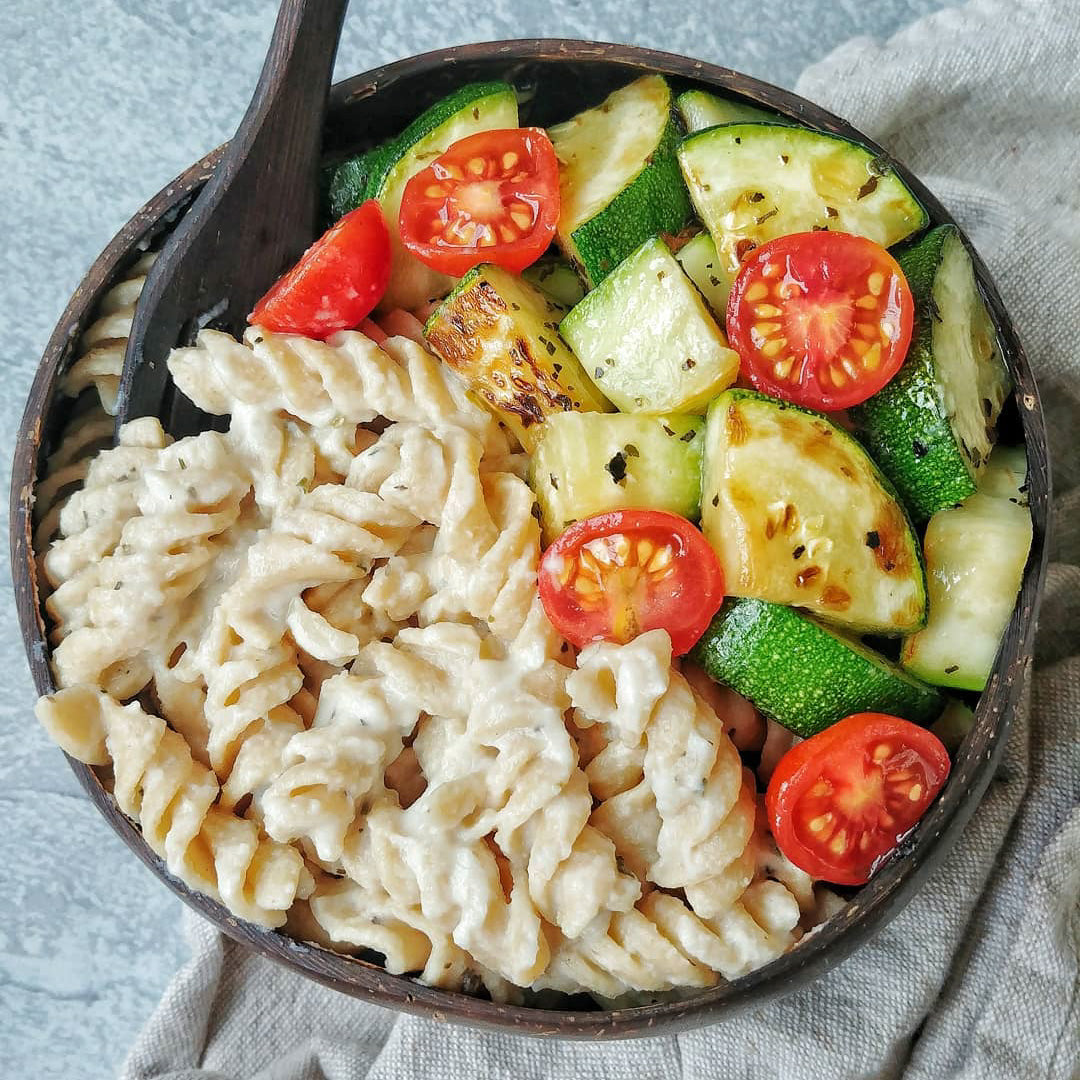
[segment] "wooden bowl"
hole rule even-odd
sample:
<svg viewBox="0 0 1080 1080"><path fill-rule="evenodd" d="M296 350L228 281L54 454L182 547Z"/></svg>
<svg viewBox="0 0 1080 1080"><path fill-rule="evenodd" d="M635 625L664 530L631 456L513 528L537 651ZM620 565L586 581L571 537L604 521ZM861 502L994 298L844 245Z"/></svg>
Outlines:
<svg viewBox="0 0 1080 1080"><path fill-rule="evenodd" d="M947 786L896 855L840 913L787 954L753 973L681 1001L616 1011L544 1010L504 1005L422 985L408 977L389 975L376 961L346 956L251 925L176 880L143 842L137 828L118 810L91 767L68 761L93 801L130 848L186 903L234 939L320 983L374 1003L432 1018L547 1037L602 1039L649 1035L702 1026L795 990L840 962L895 915L949 852L976 807L1000 760L1010 724L1030 672L1036 611L1045 568L1050 484L1044 421L1032 373L1000 296L979 256L973 252L976 273L998 331L1016 388L1014 421L1027 443L1034 540L1018 603L1010 621L992 677L977 706L975 726L958 753ZM395 62L337 84L332 91L325 132L326 153L340 154L394 134L422 109L464 81L503 78L536 92L528 103L527 122L541 125L567 117L638 74L660 72L679 86L711 87L773 109L806 125L856 139L879 154L884 150L839 118L800 97L734 71L687 58L646 49L573 40L536 39L455 47ZM30 667L39 694L53 691L31 536L32 491L38 471L71 405L55 393L59 378L102 296L145 247L169 231L211 173L222 152L220 148L199 161L148 202L118 233L76 289L43 355L21 425L14 462L11 499L13 573L20 621ZM927 208L934 225L953 219L920 181L898 163L896 170Z"/></svg>

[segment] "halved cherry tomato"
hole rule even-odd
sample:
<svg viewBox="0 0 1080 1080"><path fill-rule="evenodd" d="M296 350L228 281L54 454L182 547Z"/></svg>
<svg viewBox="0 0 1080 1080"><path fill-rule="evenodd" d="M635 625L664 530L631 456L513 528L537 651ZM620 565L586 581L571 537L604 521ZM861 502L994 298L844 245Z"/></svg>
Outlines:
<svg viewBox="0 0 1080 1080"><path fill-rule="evenodd" d="M540 596L551 623L568 640L579 648L596 639L624 643L649 629L667 629L675 655L684 654L696 643L723 601L724 577L715 554L698 529L679 515L655 510L620 510L596 515L578 522L561 534L543 554L538 571Z"/></svg>
<svg viewBox="0 0 1080 1080"><path fill-rule="evenodd" d="M490 262L515 273L532 264L552 242L560 209L558 165L553 146L541 128L520 128L480 132L460 140L408 182L402 200L399 221L403 243L425 266L458 277L479 263Z"/></svg>
<svg viewBox="0 0 1080 1080"><path fill-rule="evenodd" d="M914 306L910 290L899 264L883 247L866 238L823 230L782 236L755 249L743 264L732 287L726 316L729 341L742 360L742 369L758 390L816 410L839 410L862 402L882 388L897 373L905 358L911 338Z"/></svg>
<svg viewBox="0 0 1080 1080"><path fill-rule="evenodd" d="M273 332L301 334L312 338L325 339L337 331L357 327L378 303L385 291L389 280L391 255L389 234L379 203L369 200L358 208L346 214L307 249L295 266L279 279L255 306L248 320Z"/></svg>
<svg viewBox="0 0 1080 1080"><path fill-rule="evenodd" d="M942 787L950 771L950 758L943 744L933 733L901 718L879 713L859 713L848 717L793 747L777 764L765 796L769 823L778 846L791 862L813 876L837 884L856 885L865 883L883 858L917 822Z"/></svg>

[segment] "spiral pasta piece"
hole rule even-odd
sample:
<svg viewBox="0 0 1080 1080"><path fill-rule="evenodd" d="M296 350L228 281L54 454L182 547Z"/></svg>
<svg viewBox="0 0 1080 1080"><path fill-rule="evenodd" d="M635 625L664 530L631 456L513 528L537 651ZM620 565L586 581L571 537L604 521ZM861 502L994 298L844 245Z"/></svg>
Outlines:
<svg viewBox="0 0 1080 1080"><path fill-rule="evenodd" d="M213 431L160 450L140 471L134 494L138 513L126 520L113 551L83 568L65 584L81 593L82 611L71 612L64 625L66 632L53 653L53 666L59 686L87 683L113 689L120 697L130 696L142 687L110 678L110 670L134 658L161 654L171 623L203 581L219 552L215 540L238 519L249 485L246 475L233 469L226 438ZM92 495L93 488L84 488L80 496ZM60 590L52 597L55 611Z"/></svg>
<svg viewBox="0 0 1080 1080"><path fill-rule="evenodd" d="M594 823L606 830L636 870L645 869L648 879L663 888L682 889L695 912L706 917L717 916L735 902L754 874L753 858L746 853L753 833L755 810L752 784L746 782L740 758L717 716L671 666L670 641L664 630L644 633L625 646L601 643L587 647L578 658L578 669L567 680L579 724L604 723L614 744L624 741L631 749L621 757L632 764L616 782L607 769L606 799L594 816ZM589 764L595 776L598 772L598 757ZM639 760L642 771L639 782L634 768Z"/></svg>
<svg viewBox="0 0 1080 1080"><path fill-rule="evenodd" d="M123 706L97 689L79 684L39 700L35 713L52 738L68 753L90 765L113 764L113 795L120 809L139 824L147 844L184 883L224 903L235 914L265 926L280 926L295 898L307 895L314 884L297 850L262 837L256 824L224 811L214 805L219 789L212 772L194 761L185 741L159 718L145 712L135 703Z"/></svg>
<svg viewBox="0 0 1080 1080"><path fill-rule="evenodd" d="M665 991L683 987L706 987L716 984L719 975L731 980L783 954L798 937L799 905L779 882L764 881L751 885L729 910L711 919L702 919L678 898L657 890L649 893L632 910L599 917L576 938L563 938L553 947L550 965L536 986L574 993L582 988L605 998L615 998L629 991Z"/></svg>
<svg viewBox="0 0 1080 1080"><path fill-rule="evenodd" d="M125 351L137 301L145 285L146 275L157 257L157 252L147 252L138 259L119 282L106 292L99 305L96 319L83 334L80 342L81 354L66 372L60 384L61 393L75 398L85 389L93 387L104 410L112 416L116 411L116 402Z"/></svg>
<svg viewBox="0 0 1080 1080"><path fill-rule="evenodd" d="M168 361L175 383L198 407L215 414L233 413L238 404L253 405L270 412L283 411L316 428L330 429L369 422L377 418L418 423L432 428L450 425L471 432L493 449L507 446L490 414L470 400L461 381L425 349L405 337L390 338L380 347L358 331L342 331L324 342L251 327L241 343L223 333L204 329L192 348L174 350Z"/></svg>

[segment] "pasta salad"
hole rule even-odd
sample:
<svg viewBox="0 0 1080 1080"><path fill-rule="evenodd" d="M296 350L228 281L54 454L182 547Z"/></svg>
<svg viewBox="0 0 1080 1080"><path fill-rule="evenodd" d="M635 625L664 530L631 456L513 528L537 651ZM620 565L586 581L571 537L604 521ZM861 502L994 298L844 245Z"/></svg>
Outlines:
<svg viewBox="0 0 1080 1080"><path fill-rule="evenodd" d="M242 340L208 329L167 361L178 390L229 426L172 441L153 417L111 428L124 344L151 254L108 294L61 389L75 404L36 490L36 547L57 692L38 701L37 717L65 752L93 766L172 874L243 918L338 950L377 956L389 972L501 1000L543 1003L553 991L625 1006L734 979L785 953L879 868L940 791L1012 609L1031 542L1023 448L993 447L1009 379L962 240L950 226L936 228L890 166L861 147L747 106L645 76L551 129L519 126L517 95L503 82L466 85L427 110L393 140L328 168L329 230L258 304Z"/></svg>

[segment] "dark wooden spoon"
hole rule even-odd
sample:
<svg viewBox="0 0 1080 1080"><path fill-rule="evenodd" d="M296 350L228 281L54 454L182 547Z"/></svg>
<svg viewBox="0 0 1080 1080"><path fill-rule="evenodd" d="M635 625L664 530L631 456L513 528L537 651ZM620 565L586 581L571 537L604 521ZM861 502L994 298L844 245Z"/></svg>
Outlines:
<svg viewBox="0 0 1080 1080"><path fill-rule="evenodd" d="M116 418L117 426L139 416L158 415L169 434L183 436L211 426L212 421L174 388L165 363L171 348L190 342L197 331L207 325L240 336L256 302L314 239L317 209L317 178L325 105L347 0L282 0L270 45L252 101L236 133L211 178L152 266L135 312L124 361Z"/></svg>

